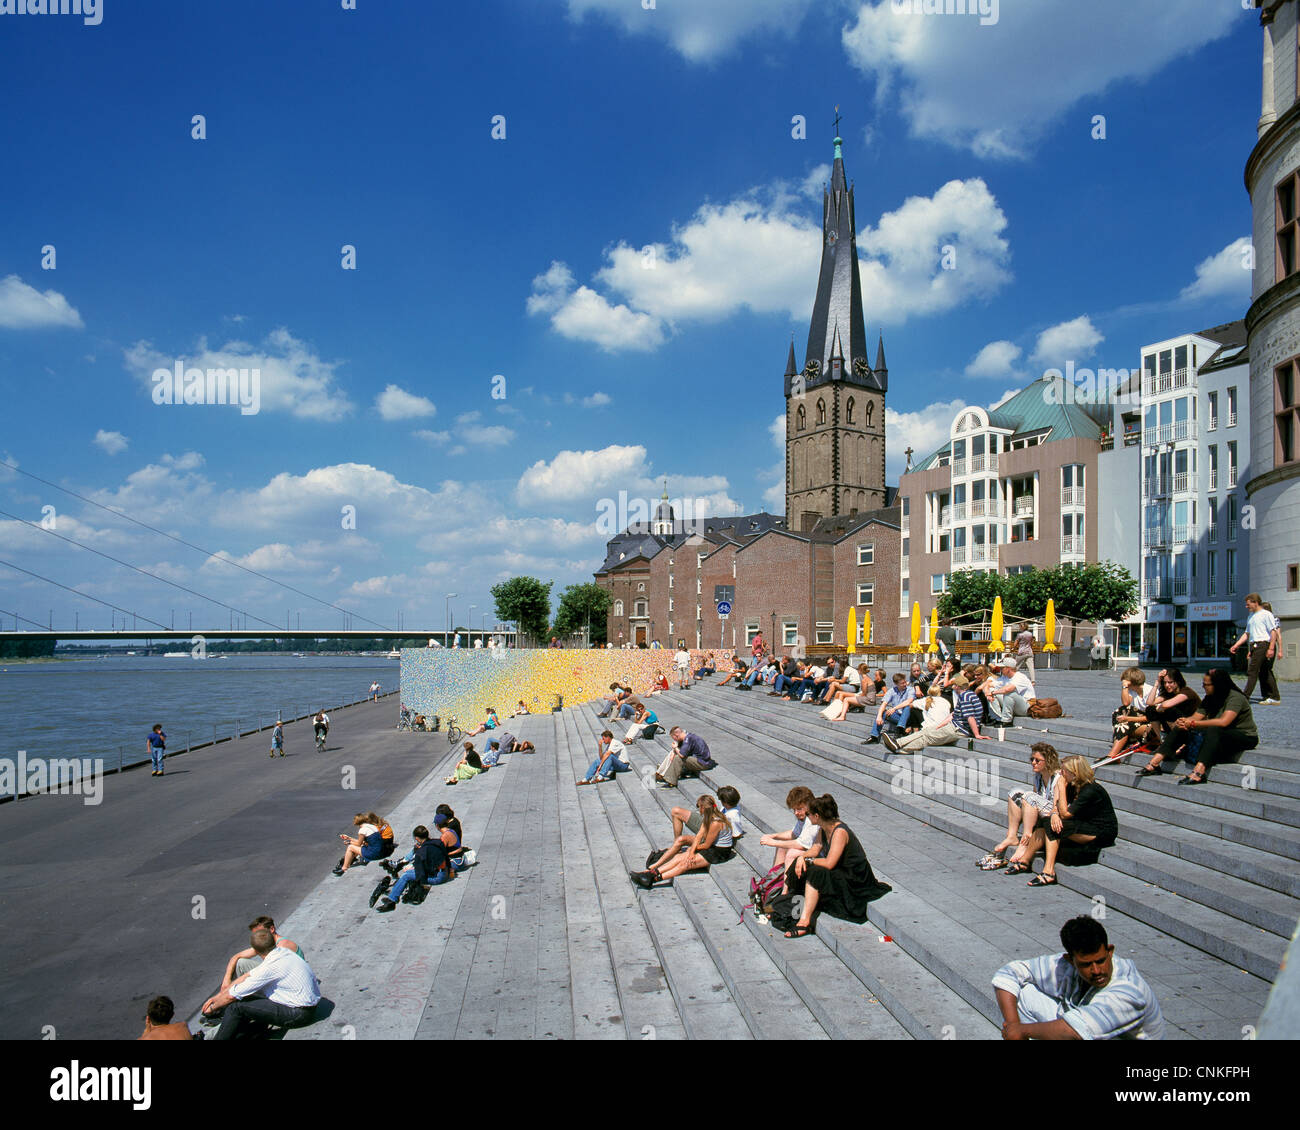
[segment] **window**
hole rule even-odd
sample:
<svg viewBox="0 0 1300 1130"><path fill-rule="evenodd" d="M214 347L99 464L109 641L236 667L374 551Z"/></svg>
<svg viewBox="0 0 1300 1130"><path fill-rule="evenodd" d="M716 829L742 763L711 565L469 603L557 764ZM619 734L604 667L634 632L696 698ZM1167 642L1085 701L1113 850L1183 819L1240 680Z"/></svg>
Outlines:
<svg viewBox="0 0 1300 1130"><path fill-rule="evenodd" d="M1207 504L1208 525L1207 528L1207 538L1210 543L1217 543L1218 538L1217 508L1214 504L1214 500L1212 498Z"/></svg>
<svg viewBox="0 0 1300 1130"><path fill-rule="evenodd" d="M796 431L801 431L805 430L806 424L806 415L804 407L800 405L797 410L796 417Z"/></svg>
<svg viewBox="0 0 1300 1130"><path fill-rule="evenodd" d="M874 562L874 543L868 543L857 545L858 559L858 565L863 566L872 565Z"/></svg>
<svg viewBox="0 0 1300 1130"><path fill-rule="evenodd" d="M1209 456L1208 490L1213 491L1218 489L1218 449L1217 445L1212 445L1208 448Z"/></svg>
<svg viewBox="0 0 1300 1130"><path fill-rule="evenodd" d="M702 578L697 577L697 595L702 595Z"/></svg>
<svg viewBox="0 0 1300 1130"><path fill-rule="evenodd" d="M1218 392L1209 392L1207 398L1208 402L1207 411L1207 431L1215 431L1217 428L1218 410Z"/></svg>
<svg viewBox="0 0 1300 1130"><path fill-rule="evenodd" d="M645 592L645 582L638 582L637 589L638 592Z"/></svg>
<svg viewBox="0 0 1300 1130"><path fill-rule="evenodd" d="M1237 540L1236 536L1237 526L1237 501L1235 495L1230 495L1228 498L1227 527L1227 541L1233 541ZM1230 577L1233 571L1230 565L1229 570Z"/></svg>
<svg viewBox="0 0 1300 1130"><path fill-rule="evenodd" d="M819 399L817 406L817 426L823 426L826 422L826 414L825 403L823 399Z"/></svg>
<svg viewBox="0 0 1300 1130"><path fill-rule="evenodd" d="M1237 441L1229 441L1227 444L1227 459L1228 463L1227 472L1227 487L1230 489L1236 486L1238 473L1237 450Z"/></svg>
<svg viewBox="0 0 1300 1130"><path fill-rule="evenodd" d="M1206 572L1208 588L1207 596L1213 597L1217 595L1217 552L1213 550L1207 551L1206 563Z"/></svg>
<svg viewBox="0 0 1300 1130"><path fill-rule="evenodd" d="M1175 371L1187 368L1187 356L1188 354L1187 345L1175 347L1175 351L1174 367Z"/></svg>
<svg viewBox="0 0 1300 1130"><path fill-rule="evenodd" d="M870 429L872 425L873 405L874 407L873 401L869 399L866 404L864 412L865 420L865 427Z"/></svg>
<svg viewBox="0 0 1300 1130"><path fill-rule="evenodd" d="M757 620L748 620L745 625L745 642L747 646L752 644L753 640L760 630L759 624Z"/></svg>
<svg viewBox="0 0 1300 1130"><path fill-rule="evenodd" d="M1300 447L1297 443L1297 432L1300 428L1300 421L1296 418L1300 410L1300 400L1296 393L1297 381L1297 360L1293 359L1275 370L1274 403L1275 430L1274 435L1274 467L1300 461Z"/></svg>
<svg viewBox="0 0 1300 1130"><path fill-rule="evenodd" d="M794 647L798 645L798 624L797 620L788 620L782 622L783 643L785 647Z"/></svg>
<svg viewBox="0 0 1300 1130"><path fill-rule="evenodd" d="M849 425L854 423L854 416L855 400L853 397L849 397L846 407L846 421ZM819 640L818 642L823 642Z"/></svg>
<svg viewBox="0 0 1300 1130"><path fill-rule="evenodd" d="M648 616L648 602L639 600L634 603L635 612L634 613L635 617L643 618Z"/></svg>
<svg viewBox="0 0 1300 1130"><path fill-rule="evenodd" d="M1237 551L1229 548L1226 552L1226 592L1230 595L1235 594L1236 590L1237 566Z"/></svg>
<svg viewBox="0 0 1300 1130"><path fill-rule="evenodd" d="M935 595L943 593L946 589L946 574L939 574L931 576L931 594Z"/></svg>
<svg viewBox="0 0 1300 1130"><path fill-rule="evenodd" d="M1231 427L1237 423L1237 389L1234 385L1227 390L1227 417L1226 426Z"/></svg>
<svg viewBox="0 0 1300 1130"><path fill-rule="evenodd" d="M818 622L816 628L815 639L818 644L829 644L833 642L834 623Z"/></svg>
<svg viewBox="0 0 1300 1130"><path fill-rule="evenodd" d="M1295 564L1287 565L1287 591L1295 591L1300 590L1300 565Z"/></svg>
<svg viewBox="0 0 1300 1130"><path fill-rule="evenodd" d="M904 561L906 561L910 554L910 537L905 537L902 539L901 550L901 555Z"/></svg>
<svg viewBox="0 0 1300 1130"><path fill-rule="evenodd" d="M1276 228L1276 281L1281 281L1297 270L1296 244L1297 231L1296 198L1296 176L1294 172L1278 185L1276 192L1275 222Z"/></svg>
<svg viewBox="0 0 1300 1130"><path fill-rule="evenodd" d="M614 607L613 614L617 617L622 617L624 614L624 603L621 599L614 602Z"/></svg>
<svg viewBox="0 0 1300 1130"><path fill-rule="evenodd" d="M668 586L671 590L674 586L674 575L670 572L668 576Z"/></svg>
<svg viewBox="0 0 1300 1130"><path fill-rule="evenodd" d="M857 586L857 605L869 605L873 604L874 596L874 583L859 583Z"/></svg>

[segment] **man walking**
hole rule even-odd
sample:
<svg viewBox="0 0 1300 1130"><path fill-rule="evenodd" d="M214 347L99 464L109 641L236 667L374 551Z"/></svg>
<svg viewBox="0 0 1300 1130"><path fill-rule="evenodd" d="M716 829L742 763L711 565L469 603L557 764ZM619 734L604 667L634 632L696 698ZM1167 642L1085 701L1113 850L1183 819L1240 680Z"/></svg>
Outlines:
<svg viewBox="0 0 1300 1130"><path fill-rule="evenodd" d="M281 757L285 756L284 751L284 743L283 726L282 721L277 720L271 738L271 748L269 756L274 758L278 751Z"/></svg>
<svg viewBox="0 0 1300 1130"><path fill-rule="evenodd" d="M1280 650L1280 623L1271 611L1265 608L1259 593L1251 593L1244 598L1249 615L1247 629L1229 649L1233 655L1243 643L1248 642L1248 679L1242 691L1249 700L1258 679L1263 697L1260 705L1280 705L1280 694L1273 672L1274 661Z"/></svg>
<svg viewBox="0 0 1300 1130"><path fill-rule="evenodd" d="M1027 622L1022 622L1019 627L1019 633L1016 638L1016 666L1017 670L1023 669L1031 683L1036 683L1034 660L1034 635L1030 630Z"/></svg>
<svg viewBox="0 0 1300 1130"><path fill-rule="evenodd" d="M957 633L950 620L944 620L935 634L935 642L938 648L941 662L951 659L957 659Z"/></svg>

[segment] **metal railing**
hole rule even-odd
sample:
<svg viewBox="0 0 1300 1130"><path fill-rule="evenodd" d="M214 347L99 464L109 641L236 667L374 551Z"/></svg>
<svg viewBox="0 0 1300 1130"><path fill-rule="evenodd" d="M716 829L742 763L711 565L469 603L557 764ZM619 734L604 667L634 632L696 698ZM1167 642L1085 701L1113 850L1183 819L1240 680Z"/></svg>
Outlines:
<svg viewBox="0 0 1300 1130"><path fill-rule="evenodd" d="M1061 493L1061 502L1062 506L1070 506L1081 507L1085 505L1086 497L1086 490L1082 487L1063 487Z"/></svg>
<svg viewBox="0 0 1300 1130"><path fill-rule="evenodd" d="M1083 555L1085 552L1085 540L1083 535L1063 535L1061 541L1061 551L1062 555Z"/></svg>
<svg viewBox="0 0 1300 1130"><path fill-rule="evenodd" d="M1014 512L1014 516L1018 518L1027 517L1032 517L1034 513L1034 496L1031 494L1018 497L1013 500Z"/></svg>
<svg viewBox="0 0 1300 1130"><path fill-rule="evenodd" d="M1143 445L1148 446L1154 446L1163 443L1195 439L1197 434L1196 422L1189 420L1180 420L1150 428L1143 428Z"/></svg>
<svg viewBox="0 0 1300 1130"><path fill-rule="evenodd" d="M951 551L951 560L953 565L965 564L968 560L968 547L964 546L954 547Z"/></svg>
<svg viewBox="0 0 1300 1130"><path fill-rule="evenodd" d="M968 460L966 458L955 460L951 463L951 472L953 477L960 477L968 474Z"/></svg>
<svg viewBox="0 0 1300 1130"><path fill-rule="evenodd" d="M1147 396L1157 395L1178 388L1186 387L1189 382L1189 368L1182 368L1159 374L1144 374L1142 385L1143 394Z"/></svg>

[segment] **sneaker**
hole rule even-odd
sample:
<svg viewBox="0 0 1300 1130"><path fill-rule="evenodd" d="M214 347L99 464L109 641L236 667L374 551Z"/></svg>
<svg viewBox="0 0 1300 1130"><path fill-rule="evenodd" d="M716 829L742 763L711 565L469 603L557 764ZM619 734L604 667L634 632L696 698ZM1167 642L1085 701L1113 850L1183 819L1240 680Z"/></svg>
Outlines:
<svg viewBox="0 0 1300 1130"><path fill-rule="evenodd" d="M369 905L372 909L381 897L386 895L392 884L391 878L385 877L376 886L369 898Z"/></svg>
<svg viewBox="0 0 1300 1130"><path fill-rule="evenodd" d="M1264 698L1258 705L1280 705L1281 703L1280 699L1274 698Z"/></svg>
<svg viewBox="0 0 1300 1130"><path fill-rule="evenodd" d="M891 753L897 754L902 752L901 748L893 735L887 733L882 735L881 741Z"/></svg>
<svg viewBox="0 0 1300 1130"><path fill-rule="evenodd" d="M391 912L395 910L397 903L389 897L385 896L380 900L377 911L381 913Z"/></svg>
<svg viewBox="0 0 1300 1130"><path fill-rule="evenodd" d="M859 743L864 745L875 744L879 743L881 739L876 736L872 736Z"/></svg>
<svg viewBox="0 0 1300 1130"><path fill-rule="evenodd" d="M332 872L335 876L342 876L345 872L341 866L336 866Z"/></svg>

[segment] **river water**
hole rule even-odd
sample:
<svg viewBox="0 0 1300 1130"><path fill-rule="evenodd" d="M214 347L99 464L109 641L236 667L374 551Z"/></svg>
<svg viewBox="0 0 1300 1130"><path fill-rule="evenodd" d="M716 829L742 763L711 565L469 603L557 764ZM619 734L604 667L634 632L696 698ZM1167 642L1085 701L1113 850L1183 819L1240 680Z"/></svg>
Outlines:
<svg viewBox="0 0 1300 1130"><path fill-rule="evenodd" d="M43 758L103 758L106 769L147 760L146 736L156 721L163 724L169 753L273 722L278 715L288 719L364 699L372 681L378 681L385 692L398 689L399 662L379 657L359 657L236 655L193 660L188 653L182 658L119 656L31 663L0 662L0 758L13 759L23 750L28 764ZM397 699L392 698L394 723L398 712Z"/></svg>

